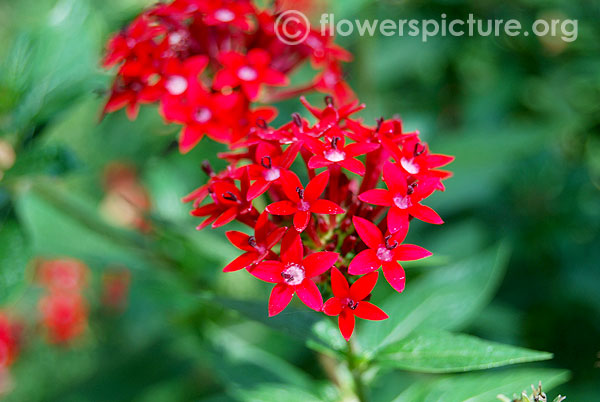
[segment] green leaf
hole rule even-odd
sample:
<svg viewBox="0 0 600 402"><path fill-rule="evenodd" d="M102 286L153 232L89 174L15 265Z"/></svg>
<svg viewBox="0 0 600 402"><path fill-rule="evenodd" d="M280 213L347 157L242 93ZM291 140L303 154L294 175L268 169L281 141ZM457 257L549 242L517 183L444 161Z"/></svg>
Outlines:
<svg viewBox="0 0 600 402"><path fill-rule="evenodd" d="M16 222L10 221L0 223L0 304L4 304L19 287L24 283L25 275L25 268L31 256L31 251L27 240Z"/></svg>
<svg viewBox="0 0 600 402"><path fill-rule="evenodd" d="M286 385L284 388L279 384L261 384L254 389L235 392L239 400L246 402L278 402L282 401L291 402L322 402L324 399L318 398L314 395L296 387Z"/></svg>
<svg viewBox="0 0 600 402"><path fill-rule="evenodd" d="M483 340L473 336L461 334L454 334L444 331L424 331L388 346L377 355L376 359L380 364L411 371L433 373L460 372L485 369L507 365L551 359L552 354Z"/></svg>
<svg viewBox="0 0 600 402"><path fill-rule="evenodd" d="M508 253L505 247L499 246L473 257L446 267L436 269L414 281L409 281L405 290L401 295L393 294L381 305L390 318L379 323L362 328L359 339L366 352L368 358L374 355L376 351L411 334L415 330L428 328L454 330L466 325L489 300L497 287L505 268Z"/></svg>
<svg viewBox="0 0 600 402"><path fill-rule="evenodd" d="M496 400L497 394L509 394L529 388L531 384L536 384L541 380L547 390L567 381L570 376L566 370L546 369L510 369L496 372L474 373L450 376L446 376L440 379L427 382L417 382L399 395L393 402L487 402Z"/></svg>

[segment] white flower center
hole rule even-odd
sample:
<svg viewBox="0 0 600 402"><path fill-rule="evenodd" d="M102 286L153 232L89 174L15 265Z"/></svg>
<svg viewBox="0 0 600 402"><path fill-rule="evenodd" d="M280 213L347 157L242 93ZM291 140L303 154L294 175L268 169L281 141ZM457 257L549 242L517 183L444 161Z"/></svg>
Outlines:
<svg viewBox="0 0 600 402"><path fill-rule="evenodd" d="M303 267L297 264L290 264L281 274L286 284L294 286L302 283L305 278L305 271Z"/></svg>
<svg viewBox="0 0 600 402"><path fill-rule="evenodd" d="M307 202L303 200L302 200L298 203L297 207L299 211L301 211L305 212L310 210L310 204Z"/></svg>
<svg viewBox="0 0 600 402"><path fill-rule="evenodd" d="M214 14L215 19L216 19L222 22L230 22L235 18L235 14L231 11L227 9L218 9Z"/></svg>
<svg viewBox="0 0 600 402"><path fill-rule="evenodd" d="M393 199L394 203L398 208L402 209L406 209L412 205L411 202L410 197L408 196L396 195Z"/></svg>
<svg viewBox="0 0 600 402"><path fill-rule="evenodd" d="M271 182L276 180L280 178L280 172L278 168L270 168L272 169L268 169L264 172L263 176L266 181Z"/></svg>
<svg viewBox="0 0 600 402"><path fill-rule="evenodd" d="M393 257L392 251L388 249L384 246L380 246L377 251L376 253L378 258L382 261L386 261L387 262L392 261Z"/></svg>
<svg viewBox="0 0 600 402"><path fill-rule="evenodd" d="M185 92L188 86L187 81L184 77L176 75L171 77L167 80L166 87L169 93L173 95L180 95Z"/></svg>
<svg viewBox="0 0 600 402"><path fill-rule="evenodd" d="M402 167L409 173L415 175L413 174L418 174L420 169L419 164L415 163L414 158L409 160L405 159L407 158L402 158L400 162Z"/></svg>
<svg viewBox="0 0 600 402"><path fill-rule="evenodd" d="M179 44L182 40L183 39L183 35L181 33L177 32L173 32L169 37L169 43L171 46Z"/></svg>
<svg viewBox="0 0 600 402"><path fill-rule="evenodd" d="M211 119L212 115L211 111L207 108L206 107L202 107L198 109L197 110L194 116L195 120L199 123L205 123L209 121Z"/></svg>
<svg viewBox="0 0 600 402"><path fill-rule="evenodd" d="M258 76L258 75L257 71L253 68L248 66L244 66L238 70L238 77L242 80L247 81L251 81L255 80Z"/></svg>
<svg viewBox="0 0 600 402"><path fill-rule="evenodd" d="M329 150L324 152L324 156L328 161L333 162L339 162L345 160L346 156L346 154L338 149L331 149Z"/></svg>

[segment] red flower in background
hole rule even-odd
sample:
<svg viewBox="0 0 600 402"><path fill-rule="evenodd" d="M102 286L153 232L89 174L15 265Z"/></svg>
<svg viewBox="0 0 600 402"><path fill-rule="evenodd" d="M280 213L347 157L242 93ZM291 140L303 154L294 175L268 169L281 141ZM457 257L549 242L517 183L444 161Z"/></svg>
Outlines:
<svg viewBox="0 0 600 402"><path fill-rule="evenodd" d="M102 275L102 294L101 299L102 305L115 312L120 312L124 310L127 304L131 280L131 272L125 268L108 268Z"/></svg>
<svg viewBox="0 0 600 402"><path fill-rule="evenodd" d="M334 297L330 298L323 306L323 311L326 315L333 316L338 316L338 323L341 334L347 340L349 340L354 330L355 324L355 316L367 320L383 320L388 318L388 315L372 303L366 301L376 284L378 277L378 272L373 272L361 277L350 286L342 273L334 267L331 271L331 284Z"/></svg>
<svg viewBox="0 0 600 402"><path fill-rule="evenodd" d="M52 291L68 291L77 292L84 288L87 283L88 269L82 262L74 259L56 259L43 261L39 265L37 271L37 278L40 283Z"/></svg>
<svg viewBox="0 0 600 402"><path fill-rule="evenodd" d="M429 207L422 205L420 202L435 191L437 180L424 181L416 183L408 184L406 176L396 165L390 162L386 162L383 168L383 178L389 190L379 189L373 189L360 194L359 199L364 202L377 205L390 207L387 217L388 230L392 233L400 231L406 231L409 223L409 215L426 222L441 225L443 221L435 211Z"/></svg>
<svg viewBox="0 0 600 402"><path fill-rule="evenodd" d="M47 331L48 338L51 343L64 344L69 342L81 335L85 329L87 324L87 308L86 303L82 296L78 293L56 292L44 296L39 302L39 309L42 315L42 322Z"/></svg>
<svg viewBox="0 0 600 402"><path fill-rule="evenodd" d="M275 316L285 309L293 297L294 293L310 308L317 311L321 310L323 303L321 294L318 288L311 278L320 276L333 266L339 257L339 253L329 252L318 252L304 257L303 245L299 235L291 233L282 245L281 261L264 261L251 271L252 275L264 281L276 284L271 293L269 304L269 316Z"/></svg>
<svg viewBox="0 0 600 402"><path fill-rule="evenodd" d="M383 266L383 272L386 279L393 288L399 292L403 292L405 285L405 277L404 268L396 261L411 261L428 257L433 254L419 246L408 244L401 244L406 235L406 231L397 233L393 235L388 235L384 237L378 227L368 220L355 216L353 222L357 232L360 237L369 249L362 251L356 255L349 265L348 269L348 273L352 275L360 275L368 273L378 269Z"/></svg>
<svg viewBox="0 0 600 402"><path fill-rule="evenodd" d="M7 368L15 361L19 351L19 341L21 330L20 326L11 316L7 311L0 311L0 370Z"/></svg>
<svg viewBox="0 0 600 402"><path fill-rule="evenodd" d="M335 203L325 199L318 199L324 191L327 185L329 178L329 172L325 171L317 176L309 182L305 189L300 182L297 176L292 173L287 174L282 183L283 190L289 200L280 201L273 203L266 207L266 211L274 215L294 215L293 220L294 227L298 232L302 232L307 226L311 218L311 213L324 214L341 214L345 211Z"/></svg>
<svg viewBox="0 0 600 402"><path fill-rule="evenodd" d="M289 80L287 76L279 71L270 67L271 57L269 53L262 49L251 49L246 56L240 53L232 51L221 53L218 58L224 68L216 73L213 84L215 89L220 90L227 87L234 88L240 85L249 100L255 100L258 98L260 89L263 84L275 86L285 86L289 84Z"/></svg>

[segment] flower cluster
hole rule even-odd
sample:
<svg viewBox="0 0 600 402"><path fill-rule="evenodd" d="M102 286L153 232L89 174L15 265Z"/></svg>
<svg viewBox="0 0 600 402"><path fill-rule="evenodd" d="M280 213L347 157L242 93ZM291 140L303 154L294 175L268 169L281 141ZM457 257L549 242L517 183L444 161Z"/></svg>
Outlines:
<svg viewBox="0 0 600 402"><path fill-rule="evenodd" d="M274 118L276 111L271 107L253 107L254 102L270 103L314 90L330 93L340 100L350 99L352 93L342 76L341 62L350 60L351 54L333 44L332 38L295 21L276 21L282 10L260 9L249 0L176 0L171 3L160 3L139 15L131 24L112 37L108 43L104 67L119 66L104 113L112 112L124 107L132 120L136 117L140 104L159 102L162 116L167 121L183 125L179 140L180 150L185 153L192 149L205 134L217 141L230 144L242 139L258 120L266 123ZM289 87L291 74L308 61L317 72L310 82ZM278 31L284 25L288 35L301 35L307 37L300 45L287 44L279 39Z"/></svg>
<svg viewBox="0 0 600 402"><path fill-rule="evenodd" d="M58 344L67 344L82 334L87 325L88 314L86 301L82 293L87 284L88 268L78 260L68 259L45 260L39 264L37 271L37 281L46 289L46 293L39 301L38 307L41 314L41 321L46 330L50 342Z"/></svg>
<svg viewBox="0 0 600 402"><path fill-rule="evenodd" d="M203 166L210 181L183 199L193 203L192 215L205 218L198 229L210 226L216 228L236 220L251 227L253 235L231 230L226 234L231 243L244 253L223 268L225 272L245 270L258 279L274 284L269 301L269 315L273 316L285 309L295 294L308 308L338 317L341 333L348 340L353 333L355 316L370 320L386 319L387 315L368 301L378 279L379 267L393 289L401 293L405 286L405 273L399 262L426 258L432 254L420 246L404 243L411 220L415 219L434 224L444 223L439 215L423 202L436 190L444 190L443 180L450 176L449 172L437 169L453 161L453 157L431 153L417 132L404 132L401 119L378 120L373 127L352 116L365 107L354 102L337 107L331 97L327 97L324 108L318 108L300 99L314 118L314 124L296 113L289 122L278 128L271 127L261 122L240 142L232 146L232 151L219 155L230 163L222 172L215 173L207 162ZM297 159L303 165L302 180L291 168ZM266 202L256 202L260 197L267 200L263 211L258 208ZM324 303L322 293L333 296ZM382 177L386 188L379 186Z"/></svg>

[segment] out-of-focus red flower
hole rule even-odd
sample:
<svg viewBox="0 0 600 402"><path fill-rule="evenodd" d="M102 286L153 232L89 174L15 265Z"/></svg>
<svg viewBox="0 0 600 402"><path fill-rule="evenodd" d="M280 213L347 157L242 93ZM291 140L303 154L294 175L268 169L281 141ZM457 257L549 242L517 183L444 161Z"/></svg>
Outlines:
<svg viewBox="0 0 600 402"><path fill-rule="evenodd" d="M403 242L407 232L398 232L393 235L390 234L384 237L378 227L368 220L355 216L353 222L358 235L369 248L357 254L351 262L348 268L348 273L352 275L360 275L368 273L378 269L383 266L383 272L386 279L395 290L399 292L403 292L405 285L405 275L404 270L398 261L411 261L428 257L433 254L419 246L408 244L400 244Z"/></svg>
<svg viewBox="0 0 600 402"><path fill-rule="evenodd" d="M89 271L86 265L78 260L67 258L60 258L62 259L46 260L41 261L37 269L37 280L44 286L53 291L70 291L75 292L79 291L86 286Z"/></svg>
<svg viewBox="0 0 600 402"><path fill-rule="evenodd" d="M67 292L51 292L40 299L38 306L42 317L42 323L47 332L48 339L51 343L62 344L67 344L80 336L84 331L86 327L88 314L85 300L79 293Z"/></svg>
<svg viewBox="0 0 600 402"><path fill-rule="evenodd" d="M338 316L338 323L341 334L347 340L349 340L354 330L355 324L355 316L367 320L383 320L388 318L387 314L373 304L365 300L369 297L378 279L378 272L372 272L359 278L350 286L342 273L337 268L332 268L331 273L331 285L334 296L325 302L323 306L323 312L330 316Z"/></svg>
<svg viewBox="0 0 600 402"><path fill-rule="evenodd" d="M124 310L127 305L127 300L129 293L131 278L131 274L129 270L125 268L112 268L102 273L102 292L101 301L104 306L111 310L119 312Z"/></svg>
<svg viewBox="0 0 600 402"><path fill-rule="evenodd" d="M264 261L250 271L252 275L264 281L276 284L271 293L269 304L269 316L277 315L288 305L295 292L305 305L314 310L320 311L323 304L321 293L316 285L311 279L319 276L326 272L337 260L340 254L332 252L318 252L304 257L303 245L299 235L290 232L290 236L283 239L281 261Z"/></svg>
<svg viewBox="0 0 600 402"><path fill-rule="evenodd" d="M19 351L19 339L21 331L21 325L12 318L11 314L5 311L0 311L0 371L2 371L10 366L15 360Z"/></svg>

